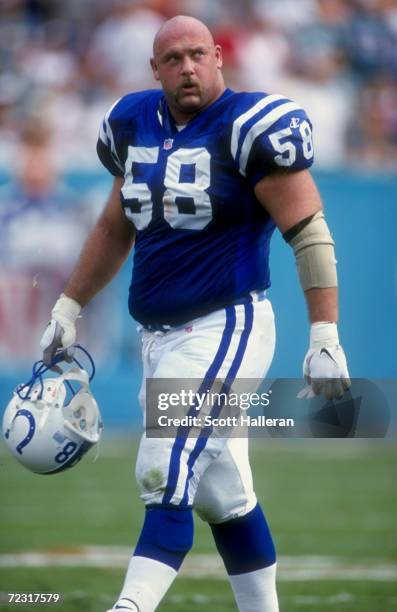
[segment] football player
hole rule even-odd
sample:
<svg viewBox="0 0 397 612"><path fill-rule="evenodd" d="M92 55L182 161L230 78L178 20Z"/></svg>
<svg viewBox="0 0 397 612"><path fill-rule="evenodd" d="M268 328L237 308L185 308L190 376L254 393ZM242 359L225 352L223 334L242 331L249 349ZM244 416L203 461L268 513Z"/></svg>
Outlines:
<svg viewBox="0 0 397 612"><path fill-rule="evenodd" d="M69 348L76 339L76 320L81 310L117 272L134 244L135 250L129 301L130 315L142 325L143 381L140 402L145 410L145 378L199 378L205 383L217 377L233 382L237 378L264 378L273 357L275 339L273 310L265 292L270 285L268 261L270 240L276 225L295 254L300 281L306 297L311 327L309 350L304 360L304 373L311 392L339 398L349 385L346 362L337 331L337 282L334 243L326 224L319 195L308 169L314 161L311 122L299 104L275 94L235 92L225 87L222 72L222 54L205 25L192 17L178 16L167 21L156 34L151 68L162 89L127 94L109 109L101 126L97 149L100 160L115 178L109 201L88 239L66 288L56 303L41 343L47 363L56 348ZM135 472L146 512L142 531L127 571L123 587L113 610L154 611L174 579L193 541L193 508L209 525L227 571L239 611L276 612L278 605L275 582L276 556L270 531L254 492L246 439L181 436L159 439L142 436Z"/></svg>

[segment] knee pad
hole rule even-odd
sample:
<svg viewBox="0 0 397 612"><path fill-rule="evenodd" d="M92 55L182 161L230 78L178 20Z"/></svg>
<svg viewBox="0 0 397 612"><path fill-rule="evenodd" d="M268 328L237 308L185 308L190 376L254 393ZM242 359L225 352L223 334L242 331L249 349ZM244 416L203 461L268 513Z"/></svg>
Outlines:
<svg viewBox="0 0 397 612"><path fill-rule="evenodd" d="M276 554L271 534L260 505L258 503L253 510L245 515L220 524L210 524L216 546L222 558L229 575L237 575L255 571L273 565L276 560Z"/></svg>
<svg viewBox="0 0 397 612"><path fill-rule="evenodd" d="M141 495L141 497L146 503L151 504L161 503L161 499L163 495L167 481L167 472L164 466L151 466L150 468L141 470L136 469L136 479Z"/></svg>
<svg viewBox="0 0 397 612"><path fill-rule="evenodd" d="M217 480L214 482L207 478L205 482L200 482L199 487L194 502L194 509L197 514L202 520L211 524L222 523L239 517L247 514L257 505L257 499L255 493L252 488L238 487L233 483L227 491L217 485Z"/></svg>
<svg viewBox="0 0 397 612"><path fill-rule="evenodd" d="M183 508L159 506L150 506L146 508L144 524L134 553L135 556L139 556L151 558L168 565L178 571L183 560L193 543L193 517L191 508Z"/></svg>
<svg viewBox="0 0 397 612"><path fill-rule="evenodd" d="M251 511L257 504L257 499L253 487L253 481L248 456L248 440L242 440L235 438L230 438L222 452L209 466L200 479L194 501L194 509L203 520L209 523L221 523L244 515Z"/></svg>
<svg viewBox="0 0 397 612"><path fill-rule="evenodd" d="M205 500L201 498L197 503L195 499L194 509L197 515L204 521L210 524L221 524L240 517L244 516L254 508L257 502L255 494L249 497L246 496L238 499L215 499L212 497L209 503L205 503Z"/></svg>
<svg viewBox="0 0 397 612"><path fill-rule="evenodd" d="M144 436L141 440L135 470L135 475L141 498L147 505L161 505L168 477L168 469L169 443L166 439L160 440L148 438Z"/></svg>

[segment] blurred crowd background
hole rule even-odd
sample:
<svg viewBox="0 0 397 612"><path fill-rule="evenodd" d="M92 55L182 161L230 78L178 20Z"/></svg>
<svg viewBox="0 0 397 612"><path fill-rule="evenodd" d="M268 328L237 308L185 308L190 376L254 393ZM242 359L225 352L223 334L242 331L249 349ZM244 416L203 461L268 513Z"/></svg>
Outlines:
<svg viewBox="0 0 397 612"><path fill-rule="evenodd" d="M15 150L21 139L51 140L53 147L52 160L63 168L91 168L97 164L94 147L99 123L106 109L125 92L157 86L151 75L149 64L153 37L164 20L176 14L191 14L205 21L224 50L227 84L237 90L255 90L285 94L302 103L315 125L316 166L329 169L349 166L365 169L393 170L397 162L397 0L216 0L67 0L1 0L0 36L0 166L14 168ZM32 121L46 124L33 137L26 125Z"/></svg>
<svg viewBox="0 0 397 612"><path fill-rule="evenodd" d="M226 82L232 89L282 93L303 105L314 125L315 171L334 174L335 182L326 186L325 201L346 172L363 176L381 175L390 181L397 169L397 0L0 0L0 377L8 369L14 373L39 356L38 342L51 308L69 274L86 235L105 202L111 179L97 161L95 149L99 124L110 105L126 92L159 86L152 77L149 64L153 37L164 20L176 14L191 14L206 22L223 48ZM114 368L134 357L138 365L139 342L127 320L126 295L130 263L117 282L89 307L80 325L80 338L103 364L110 353ZM375 200L382 193L397 193L385 185L373 188ZM348 197L354 198L354 184L348 183Z"/></svg>

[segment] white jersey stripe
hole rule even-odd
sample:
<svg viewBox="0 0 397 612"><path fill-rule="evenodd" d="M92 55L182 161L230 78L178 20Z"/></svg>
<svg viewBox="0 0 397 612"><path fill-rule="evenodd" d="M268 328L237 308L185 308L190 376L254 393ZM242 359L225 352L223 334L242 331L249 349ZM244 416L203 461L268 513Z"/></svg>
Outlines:
<svg viewBox="0 0 397 612"><path fill-rule="evenodd" d="M244 124L252 117L259 112L274 102L282 99L286 100L285 96L280 95L276 94L272 94L264 97L260 100L252 107L247 111L238 117L233 123L232 135L231 140L231 152L234 159L236 158L241 129Z"/></svg>
<svg viewBox="0 0 397 612"><path fill-rule="evenodd" d="M293 102L289 102L279 106L266 115L259 121L250 128L245 138L241 149L240 160L240 173L246 176L246 167L250 151L255 140L259 135L267 130L279 119L283 116L294 110L301 110L301 107L297 104Z"/></svg>
<svg viewBox="0 0 397 612"><path fill-rule="evenodd" d="M124 172L124 168L119 159L116 152L113 134L112 130L109 123L109 117L113 109L121 99L120 97L110 108L106 114L104 120L106 127L106 132L109 139L111 145L111 149L114 161L120 169Z"/></svg>
<svg viewBox="0 0 397 612"><path fill-rule="evenodd" d="M98 136L102 143L107 146L108 144L108 140L104 125L104 122L102 122L100 126L99 134Z"/></svg>

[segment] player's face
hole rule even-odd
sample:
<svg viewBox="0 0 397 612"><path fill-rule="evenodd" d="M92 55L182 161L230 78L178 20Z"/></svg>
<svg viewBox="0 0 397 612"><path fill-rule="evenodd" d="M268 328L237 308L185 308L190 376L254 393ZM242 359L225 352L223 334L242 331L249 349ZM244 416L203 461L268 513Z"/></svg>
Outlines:
<svg viewBox="0 0 397 612"><path fill-rule="evenodd" d="M189 121L193 116L206 107L219 97L224 89L224 83L220 69L222 65L221 49L219 45L214 45L210 39L203 36L185 35L174 39L170 38L156 50L155 56L151 61L154 77L161 82L167 102L176 121L182 123Z"/></svg>

